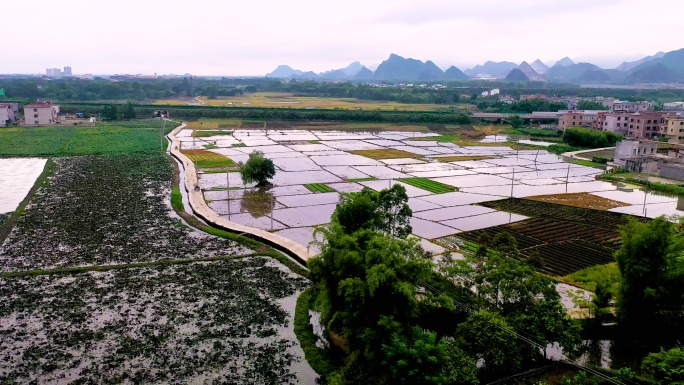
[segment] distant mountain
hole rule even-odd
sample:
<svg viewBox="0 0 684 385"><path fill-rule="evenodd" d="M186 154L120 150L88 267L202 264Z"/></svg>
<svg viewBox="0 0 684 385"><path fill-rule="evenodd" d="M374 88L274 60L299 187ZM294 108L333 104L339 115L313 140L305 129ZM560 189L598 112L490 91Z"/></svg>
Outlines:
<svg viewBox="0 0 684 385"><path fill-rule="evenodd" d="M633 72L625 79L625 83L633 84L634 83L672 83L684 80L684 77L668 67L664 64L659 62L642 68L637 69Z"/></svg>
<svg viewBox="0 0 684 385"><path fill-rule="evenodd" d="M564 57L564 58L556 62L554 66L564 66L562 67L570 66L576 64L568 57Z"/></svg>
<svg viewBox="0 0 684 385"><path fill-rule="evenodd" d="M545 81L545 79L541 76L525 61L518 66L518 69L524 73L530 82L531 81Z"/></svg>
<svg viewBox="0 0 684 385"><path fill-rule="evenodd" d="M611 77L603 70L599 69L590 69L585 72L576 79L577 82L582 83L606 83L611 81Z"/></svg>
<svg viewBox="0 0 684 385"><path fill-rule="evenodd" d="M370 70L364 66L361 69L355 76L354 74L353 80L361 81L368 80L372 80L374 76L374 73Z"/></svg>
<svg viewBox="0 0 684 385"><path fill-rule="evenodd" d="M451 66L445 71L444 75L444 79L447 80L458 80L456 81L464 80L468 80L469 78L468 76L455 66Z"/></svg>
<svg viewBox="0 0 684 385"><path fill-rule="evenodd" d="M635 68L644 63L652 61L659 58L661 58L666 54L661 51L652 56L645 57L639 60L630 62L624 62L614 69L622 71L626 71L624 72L630 71Z"/></svg>
<svg viewBox="0 0 684 385"><path fill-rule="evenodd" d="M312 71L306 71L308 72L304 72L297 76L292 76L300 79L311 80L318 79L319 77L319 75Z"/></svg>
<svg viewBox="0 0 684 385"><path fill-rule="evenodd" d="M527 76L522 70L518 68L513 68L505 78L504 80L506 81L519 82L527 82L531 80L527 77Z"/></svg>
<svg viewBox="0 0 684 385"><path fill-rule="evenodd" d="M404 58L395 54L391 54L389 58L380 64L374 74L374 79L379 81L388 80L439 80L444 76L444 72L430 61L424 63L419 60L408 58Z"/></svg>
<svg viewBox="0 0 684 385"><path fill-rule="evenodd" d="M545 74L546 79L551 81L572 83L570 82L578 82L580 77L584 75L588 71L601 70L598 66L588 63L579 63L565 66L561 65L556 65L549 69Z"/></svg>
<svg viewBox="0 0 684 385"><path fill-rule="evenodd" d="M544 64L539 58L529 65L535 70L534 71L538 73L539 74L543 74L548 71L550 67L549 67L545 64Z"/></svg>
<svg viewBox="0 0 684 385"><path fill-rule="evenodd" d="M355 62L344 68L333 70L328 71L324 72L319 75L321 79L332 80L347 80L351 79L364 67L360 62Z"/></svg>
<svg viewBox="0 0 684 385"><path fill-rule="evenodd" d="M510 62L496 62L488 61L482 65L478 65L471 69L468 69L464 71L465 74L472 77L480 77L484 76L498 78L505 78L506 76L512 69L517 68L517 64Z"/></svg>
<svg viewBox="0 0 684 385"><path fill-rule="evenodd" d="M304 71L296 70L287 65L279 65L274 71L265 75L265 77L280 78L289 78L293 76L297 76L301 75Z"/></svg>
<svg viewBox="0 0 684 385"><path fill-rule="evenodd" d="M668 52L661 57L642 64L634 68L626 81L631 81L637 78L632 76L639 71L639 77L643 77L645 73L648 74L647 78L658 79L668 79L672 77L669 71L664 71L661 66L656 66L656 64L661 64L667 69L673 72L679 81L684 79L684 49ZM665 80L658 81L654 80L653 82L670 82ZM655 67L648 71L644 71L650 67Z"/></svg>

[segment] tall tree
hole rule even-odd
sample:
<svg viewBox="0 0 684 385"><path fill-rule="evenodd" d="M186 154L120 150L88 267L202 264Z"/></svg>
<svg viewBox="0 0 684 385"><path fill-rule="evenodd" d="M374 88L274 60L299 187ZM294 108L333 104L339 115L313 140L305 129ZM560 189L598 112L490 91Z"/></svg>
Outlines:
<svg viewBox="0 0 684 385"><path fill-rule="evenodd" d="M411 233L412 229L409 222L412 212L407 203L408 199L405 188L396 183L392 188L376 192L366 187L361 192L342 195L341 201L337 206L333 217L346 233L350 234L363 228L381 231L394 237L405 238Z"/></svg>
<svg viewBox="0 0 684 385"><path fill-rule="evenodd" d="M275 176L276 170L273 161L264 156L263 152L255 150L250 154L246 163L239 162L241 178L244 184L256 182L258 187L262 187L268 185L268 180Z"/></svg>
<svg viewBox="0 0 684 385"><path fill-rule="evenodd" d="M130 119L135 119L136 115L135 106L135 104L130 101L129 101L122 107L121 111L121 115L123 119L132 120Z"/></svg>

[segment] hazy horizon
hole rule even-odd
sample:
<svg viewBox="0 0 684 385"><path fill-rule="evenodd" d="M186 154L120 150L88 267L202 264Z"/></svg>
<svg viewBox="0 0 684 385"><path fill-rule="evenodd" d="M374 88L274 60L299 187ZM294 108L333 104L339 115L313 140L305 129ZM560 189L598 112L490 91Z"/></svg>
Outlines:
<svg viewBox="0 0 684 385"><path fill-rule="evenodd" d="M590 62L604 68L613 68L624 62L684 47L676 35L662 26L677 25L684 3L656 0L649 3L650 9L668 9L654 17L645 17L643 3L635 0L558 0L552 3L544 0L522 0L512 3L489 0L470 2L447 0L398 0L390 5L351 0L347 2L326 4L309 0L286 3L273 0L259 0L236 4L211 0L191 9L180 0L138 2L122 0L114 7L86 0L65 0L59 3L33 0L29 17L23 17L29 10L22 1L3 4L9 16L2 21L6 31L20 31L4 42L4 60L0 61L0 74L45 74L45 69L72 66L74 74L186 74L209 76L262 76L280 65L317 73L345 67L356 60L373 69L392 53L424 61L431 60L443 70L453 65L464 71L486 61L530 62L539 59L548 64L567 56L577 62ZM632 33L623 33L624 26L637 26Z"/></svg>

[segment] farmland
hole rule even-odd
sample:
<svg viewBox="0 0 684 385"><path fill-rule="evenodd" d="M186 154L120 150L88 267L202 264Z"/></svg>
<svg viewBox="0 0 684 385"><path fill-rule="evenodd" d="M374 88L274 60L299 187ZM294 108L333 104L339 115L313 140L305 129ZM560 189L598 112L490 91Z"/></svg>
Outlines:
<svg viewBox="0 0 684 385"><path fill-rule="evenodd" d="M626 223L628 217L621 214L521 199L507 199L498 201L481 203L482 206L506 210L531 217L527 220L458 234L457 237L476 243L484 233L491 238L501 232L508 232L515 238L523 259L537 253L543 261L542 271L551 275L565 276L590 267L614 262L613 253L617 250L619 239L618 225Z"/></svg>
<svg viewBox="0 0 684 385"><path fill-rule="evenodd" d="M390 110L413 111L443 111L455 108L447 105L427 104L409 104L396 102L368 101L351 98L339 98L296 96L290 93L260 92L238 96L215 99L209 99L205 97L199 97L200 102L191 100L173 99L158 100L153 104L164 105L200 105L214 107L261 107L304 108L363 110ZM457 108L462 108L460 104Z"/></svg>
<svg viewBox="0 0 684 385"><path fill-rule="evenodd" d="M351 151L351 153L358 155L364 156L373 159L392 159L407 158L411 158L415 156L415 154L408 152L400 150L392 149L383 149L381 150L359 150Z"/></svg>
<svg viewBox="0 0 684 385"><path fill-rule="evenodd" d="M317 192L321 193L332 192L336 191L334 189L326 185L326 184L317 183L315 184L306 184L305 187L311 191L315 193Z"/></svg>
<svg viewBox="0 0 684 385"><path fill-rule="evenodd" d="M183 152L191 161L195 162L196 166L201 169L204 168L220 168L235 167L236 163L226 156L205 150L183 150Z"/></svg>
<svg viewBox="0 0 684 385"><path fill-rule="evenodd" d="M215 118L201 118L199 120L188 122L188 128L198 131L215 131L221 129L263 129L276 130L299 129L322 130L367 131L404 131L425 132L429 130L427 125L396 124L380 123L359 123L336 121L316 121L294 120L290 121L274 120L255 120L235 119L227 118L223 119ZM196 133L192 135L198 137L206 136L204 133Z"/></svg>
<svg viewBox="0 0 684 385"><path fill-rule="evenodd" d="M34 127L15 127L0 130L0 156L50 156L145 153L161 150L160 131L164 123L158 120L132 122L100 123L93 127L69 126ZM166 122L166 133L170 132L176 124L172 122Z"/></svg>
<svg viewBox="0 0 684 385"><path fill-rule="evenodd" d="M428 179L424 178L402 178L398 180L410 185L433 193L439 194L457 191L456 187L448 185Z"/></svg>

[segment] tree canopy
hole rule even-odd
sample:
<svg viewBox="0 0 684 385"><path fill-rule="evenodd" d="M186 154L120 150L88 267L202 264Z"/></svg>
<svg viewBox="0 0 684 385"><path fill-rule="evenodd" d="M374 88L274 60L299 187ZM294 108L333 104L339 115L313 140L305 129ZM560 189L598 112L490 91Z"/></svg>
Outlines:
<svg viewBox="0 0 684 385"><path fill-rule="evenodd" d="M241 178L244 184L256 182L258 187L263 187L269 182L267 181L275 176L276 170L273 161L264 156L263 152L255 150L250 154L246 163L239 162Z"/></svg>

